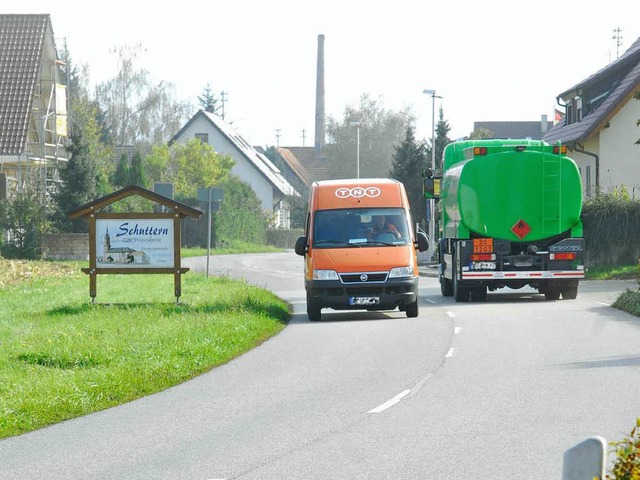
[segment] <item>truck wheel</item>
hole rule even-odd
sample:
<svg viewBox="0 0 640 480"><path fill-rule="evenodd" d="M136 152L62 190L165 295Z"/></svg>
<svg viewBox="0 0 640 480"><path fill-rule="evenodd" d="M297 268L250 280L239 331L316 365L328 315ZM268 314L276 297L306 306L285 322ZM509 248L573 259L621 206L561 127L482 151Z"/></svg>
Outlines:
<svg viewBox="0 0 640 480"><path fill-rule="evenodd" d="M556 288L550 288L544 293L546 301L547 300L558 300L560 297L560 293L561 293L560 289Z"/></svg>
<svg viewBox="0 0 640 480"><path fill-rule="evenodd" d="M572 299L576 299L578 290L578 285L573 285L575 286L568 286L563 288L562 291L562 298L567 300Z"/></svg>
<svg viewBox="0 0 640 480"><path fill-rule="evenodd" d="M459 281L455 272L454 271L453 278L453 296L456 302L464 302L468 301L469 297L469 289L459 285Z"/></svg>
<svg viewBox="0 0 640 480"><path fill-rule="evenodd" d="M419 310L418 301L417 298L415 302L408 305L406 305L405 310L407 318L414 318L418 316Z"/></svg>
<svg viewBox="0 0 640 480"><path fill-rule="evenodd" d="M487 288L484 286L480 287L479 287L471 289L471 298L474 302L475 301L481 302L486 301L487 295Z"/></svg>
<svg viewBox="0 0 640 480"><path fill-rule="evenodd" d="M318 301L314 300L307 292L307 311L308 317L311 322L320 321L321 319L321 307Z"/></svg>
<svg viewBox="0 0 640 480"><path fill-rule="evenodd" d="M451 281L446 278L445 278L443 274L440 275L440 280L441 292L443 296L448 297L452 296L453 294L453 286Z"/></svg>

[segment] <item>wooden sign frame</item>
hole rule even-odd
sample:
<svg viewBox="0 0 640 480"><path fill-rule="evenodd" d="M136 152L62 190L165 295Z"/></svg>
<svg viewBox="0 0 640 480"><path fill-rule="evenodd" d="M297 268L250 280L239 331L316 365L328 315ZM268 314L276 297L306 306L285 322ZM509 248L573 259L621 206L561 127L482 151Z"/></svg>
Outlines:
<svg viewBox="0 0 640 480"><path fill-rule="evenodd" d="M86 218L89 223L89 268L82 268L83 272L89 275L90 283L89 292L94 304L97 293L97 274L174 274L174 291L177 303L181 295L181 275L187 272L189 268L181 267L181 221L185 216L198 218L202 215L201 211L137 185L131 185L106 196L102 197L82 206L68 214L69 219ZM169 267L139 267L135 268L127 267L99 267L97 255L96 221L100 219L144 220L165 219L173 219L173 265ZM138 195L161 205L165 208L166 212L123 213L99 212L103 208L132 195Z"/></svg>

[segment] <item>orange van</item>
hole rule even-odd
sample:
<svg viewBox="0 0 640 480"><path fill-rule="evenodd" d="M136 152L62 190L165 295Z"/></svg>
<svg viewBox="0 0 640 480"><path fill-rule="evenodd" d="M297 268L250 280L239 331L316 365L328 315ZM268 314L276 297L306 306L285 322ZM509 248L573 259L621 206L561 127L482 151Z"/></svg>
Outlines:
<svg viewBox="0 0 640 480"><path fill-rule="evenodd" d="M403 183L392 179L342 179L315 182L310 186L305 232L296 242L295 253L305 257L305 286L309 321L320 321L322 307L337 310L363 309L370 310L391 310L398 308L409 317L418 317L418 273L417 252L428 248L427 236L412 225L406 192Z"/></svg>

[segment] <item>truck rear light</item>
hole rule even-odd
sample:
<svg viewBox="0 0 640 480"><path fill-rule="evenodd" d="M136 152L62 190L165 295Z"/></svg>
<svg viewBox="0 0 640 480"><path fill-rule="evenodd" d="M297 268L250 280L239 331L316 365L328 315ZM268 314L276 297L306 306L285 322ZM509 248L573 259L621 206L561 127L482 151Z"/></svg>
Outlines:
<svg viewBox="0 0 640 480"><path fill-rule="evenodd" d="M553 148L553 153L556 154L566 154L567 152L567 146L565 145L554 145Z"/></svg>
<svg viewBox="0 0 640 480"><path fill-rule="evenodd" d="M474 155L487 155L487 147L474 147Z"/></svg>
<svg viewBox="0 0 640 480"><path fill-rule="evenodd" d="M482 254L471 254L470 256L470 260L473 261L492 261L496 259L496 255L494 254L484 253Z"/></svg>
<svg viewBox="0 0 640 480"><path fill-rule="evenodd" d="M549 256L550 260L575 260L576 256L576 252L569 252L567 253L551 253Z"/></svg>

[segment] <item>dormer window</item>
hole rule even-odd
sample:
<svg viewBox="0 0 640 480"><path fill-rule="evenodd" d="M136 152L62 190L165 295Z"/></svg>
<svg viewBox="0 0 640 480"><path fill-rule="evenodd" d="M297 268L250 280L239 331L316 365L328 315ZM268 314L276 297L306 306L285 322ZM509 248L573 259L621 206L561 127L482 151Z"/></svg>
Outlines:
<svg viewBox="0 0 640 480"><path fill-rule="evenodd" d="M209 143L208 138L208 133L196 133L195 136L195 138L200 140L203 143L207 144Z"/></svg>

